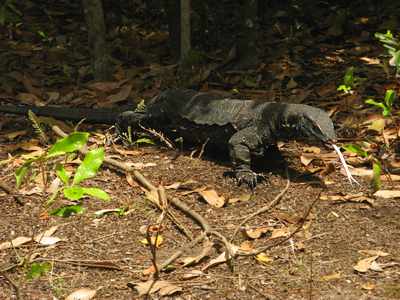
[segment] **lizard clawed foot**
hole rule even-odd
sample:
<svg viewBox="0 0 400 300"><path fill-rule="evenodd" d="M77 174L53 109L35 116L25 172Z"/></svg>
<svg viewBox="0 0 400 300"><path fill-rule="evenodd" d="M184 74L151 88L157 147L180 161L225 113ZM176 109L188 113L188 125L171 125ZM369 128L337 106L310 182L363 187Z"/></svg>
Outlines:
<svg viewBox="0 0 400 300"><path fill-rule="evenodd" d="M265 180L265 176L259 174L252 171L251 169L242 167L239 167L234 170L234 176L236 179L237 183L239 186L243 183L247 185L248 185L249 188L253 190L256 187L257 183L261 181L261 180Z"/></svg>

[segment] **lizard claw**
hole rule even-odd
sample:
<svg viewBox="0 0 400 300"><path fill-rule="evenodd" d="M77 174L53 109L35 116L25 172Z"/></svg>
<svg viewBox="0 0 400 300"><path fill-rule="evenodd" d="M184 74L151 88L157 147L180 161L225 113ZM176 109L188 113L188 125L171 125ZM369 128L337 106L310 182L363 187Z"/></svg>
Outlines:
<svg viewBox="0 0 400 300"><path fill-rule="evenodd" d="M238 168L234 170L234 175L239 186L243 183L248 185L249 188L253 190L256 186L259 181L259 175L251 170L247 168Z"/></svg>

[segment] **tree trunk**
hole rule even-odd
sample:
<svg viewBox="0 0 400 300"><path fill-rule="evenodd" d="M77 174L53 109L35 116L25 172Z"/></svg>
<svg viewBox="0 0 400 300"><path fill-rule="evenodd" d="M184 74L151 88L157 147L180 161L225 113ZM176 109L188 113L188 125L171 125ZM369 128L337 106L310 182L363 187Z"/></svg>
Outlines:
<svg viewBox="0 0 400 300"><path fill-rule="evenodd" d="M256 44L258 33L258 0L242 0L241 5L242 9L241 28L237 43L237 55L238 61L234 68L240 69L251 68L255 67L258 63L258 55L257 51Z"/></svg>
<svg viewBox="0 0 400 300"><path fill-rule="evenodd" d="M180 0L180 55L180 61L182 62L185 58L189 52L191 48L191 1L189 0Z"/></svg>
<svg viewBox="0 0 400 300"><path fill-rule="evenodd" d="M106 28L105 24L103 8L101 0L82 0L83 8L86 21L88 28L88 36L89 46L91 50L92 62L92 66L94 74L95 79L100 81L107 80L111 79L112 69L110 57L106 41Z"/></svg>
<svg viewBox="0 0 400 300"><path fill-rule="evenodd" d="M165 6L167 14L168 21L169 35L169 45L171 54L176 62L182 60L190 50L191 46L191 27L190 16L191 6L190 0L165 0Z"/></svg>

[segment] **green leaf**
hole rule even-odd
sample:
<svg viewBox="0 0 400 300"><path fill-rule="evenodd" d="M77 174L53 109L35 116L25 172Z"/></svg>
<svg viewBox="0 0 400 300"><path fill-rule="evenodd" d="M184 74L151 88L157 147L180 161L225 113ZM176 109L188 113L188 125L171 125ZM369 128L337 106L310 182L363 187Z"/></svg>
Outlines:
<svg viewBox="0 0 400 300"><path fill-rule="evenodd" d="M387 107L390 108L391 108L396 98L396 92L394 90L388 89L390 90L386 90L384 101Z"/></svg>
<svg viewBox="0 0 400 300"><path fill-rule="evenodd" d="M83 187L79 186L75 185L77 186L72 186L64 188L64 196L69 199L73 201L75 201L80 199L85 196L85 193Z"/></svg>
<svg viewBox="0 0 400 300"><path fill-rule="evenodd" d="M349 87L353 87L354 85L354 67L349 67L346 71L345 75L344 76L343 81L344 85L348 86Z"/></svg>
<svg viewBox="0 0 400 300"><path fill-rule="evenodd" d="M141 144L149 144L153 145L155 144L151 139L147 138L140 138L138 139L133 143L138 145Z"/></svg>
<svg viewBox="0 0 400 300"><path fill-rule="evenodd" d="M65 185L67 185L70 178L70 174L68 174L63 165L59 164L56 167L56 174Z"/></svg>
<svg viewBox="0 0 400 300"><path fill-rule="evenodd" d="M66 137L59 140L49 149L47 156L48 158L65 154L66 153L77 151L83 147L87 142L89 135L89 133L85 132L75 132L73 133L72 133Z"/></svg>
<svg viewBox="0 0 400 300"><path fill-rule="evenodd" d="M63 217L68 217L74 214L82 214L85 210L82 206L82 205L78 204L80 205L71 205L58 208L50 212L50 215L58 216Z"/></svg>
<svg viewBox="0 0 400 300"><path fill-rule="evenodd" d="M348 93L353 89L351 87L344 84L343 84L341 85L337 88L337 91L342 91L347 94Z"/></svg>
<svg viewBox="0 0 400 300"><path fill-rule="evenodd" d="M80 186L72 186L64 189L64 196L73 201L79 200L80 199L88 195L102 200L107 201L110 199L110 196L104 191L102 189L90 187L89 188Z"/></svg>
<svg viewBox="0 0 400 300"><path fill-rule="evenodd" d="M37 263L38 262L33 262L30 266L30 268L27 274L27 278L31 280L39 277L47 273L51 270L52 267L51 263L47 262Z"/></svg>
<svg viewBox="0 0 400 300"><path fill-rule="evenodd" d="M15 173L16 183L16 188L19 188L22 183L23 180L32 163L32 161L27 161L29 162L25 162L21 167L17 169Z"/></svg>
<svg viewBox="0 0 400 300"><path fill-rule="evenodd" d="M96 188L92 187L88 188L84 187L83 189L85 194L86 194L99 199L102 200L106 201L110 200L110 196L103 190L99 188Z"/></svg>
<svg viewBox="0 0 400 300"><path fill-rule="evenodd" d="M382 169L381 165L379 161L374 161L373 164L373 177L372 182L374 191L376 191L380 189L381 187L381 177Z"/></svg>
<svg viewBox="0 0 400 300"><path fill-rule="evenodd" d="M73 181L73 185L79 184L81 182L86 179L91 178L95 176L104 159L104 149L102 148L97 148L99 149L94 149L88 152L85 157L83 161L78 168L75 174Z"/></svg>
<svg viewBox="0 0 400 300"><path fill-rule="evenodd" d="M348 144L341 147L347 151L354 153L364 158L368 156L368 153L359 146L355 144Z"/></svg>
<svg viewBox="0 0 400 300"><path fill-rule="evenodd" d="M370 99L368 99L364 101L366 102L364 103L368 104L381 108L383 112L381 113L385 116L388 116L388 110L389 110L384 103L375 101L376 100Z"/></svg>

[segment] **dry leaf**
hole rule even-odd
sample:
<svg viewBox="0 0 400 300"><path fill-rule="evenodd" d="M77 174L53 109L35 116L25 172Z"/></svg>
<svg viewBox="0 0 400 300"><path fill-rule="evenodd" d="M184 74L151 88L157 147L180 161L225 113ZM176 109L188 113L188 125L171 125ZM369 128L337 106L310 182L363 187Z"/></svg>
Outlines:
<svg viewBox="0 0 400 300"><path fill-rule="evenodd" d="M311 146L309 147L303 147L303 152L308 153L319 154L321 153L321 149L319 147Z"/></svg>
<svg viewBox="0 0 400 300"><path fill-rule="evenodd" d="M240 250L245 252L249 252L253 250L254 249L253 245L251 241L245 241L240 244Z"/></svg>
<svg viewBox="0 0 400 300"><path fill-rule="evenodd" d="M260 228L246 230L245 232L248 237L252 239L257 239L261 237L261 235L270 231L272 231L272 228L267 226L263 226L265 227L258 227Z"/></svg>
<svg viewBox="0 0 400 300"><path fill-rule="evenodd" d="M201 276L203 276L205 273L199 270L192 270L187 273L185 273L182 277L182 279L187 280L195 278Z"/></svg>
<svg viewBox="0 0 400 300"><path fill-rule="evenodd" d="M39 240L41 241L39 243L44 246L48 246L53 245L63 240L57 237L43 237L43 238Z"/></svg>
<svg viewBox="0 0 400 300"><path fill-rule="evenodd" d="M203 271L204 271L211 267L225 262L232 258L230 254L224 251L224 252L215 258L209 261L210 262L201 269ZM229 250L232 255L235 255L239 249L239 247L235 245L231 244L230 243Z"/></svg>
<svg viewBox="0 0 400 300"><path fill-rule="evenodd" d="M159 292L160 296L172 295L174 293L182 291L182 288L167 281L159 281L149 280L149 281L137 283L128 283L128 286L136 289L140 296L153 294L157 292Z"/></svg>
<svg viewBox="0 0 400 300"><path fill-rule="evenodd" d="M22 236L14 239L10 242L4 242L0 244L0 250L8 249L9 248L16 248L28 242L32 241L32 238L30 237L26 237Z"/></svg>
<svg viewBox="0 0 400 300"><path fill-rule="evenodd" d="M320 198L321 200L337 202L345 202L362 203L366 203L372 206L374 205L374 200L366 196L362 193L358 193L356 194L352 194L344 195L338 194L340 195L321 195Z"/></svg>
<svg viewBox="0 0 400 300"><path fill-rule="evenodd" d="M331 281L340 279L342 277L341 274L342 273L334 273L332 274L321 276L321 280L324 281Z"/></svg>
<svg viewBox="0 0 400 300"><path fill-rule="evenodd" d="M91 84L90 83L89 88L92 89L97 90L103 92L109 92L118 88L119 88L122 83L120 82L96 82Z"/></svg>
<svg viewBox="0 0 400 300"><path fill-rule="evenodd" d="M209 241L208 241L204 243L201 253L195 256L186 257L181 260L183 263L183 267L199 263L202 259L209 256L212 251L213 247L213 243Z"/></svg>
<svg viewBox="0 0 400 300"><path fill-rule="evenodd" d="M209 261L209 263L204 266L201 270L204 271L213 266L223 263L227 261L226 252L224 252L220 254L220 255L213 259Z"/></svg>
<svg viewBox="0 0 400 300"><path fill-rule="evenodd" d="M290 229L287 227L282 227L284 228L274 229L273 228L272 233L269 239L273 239L281 237L285 237L289 235L290 233Z"/></svg>
<svg viewBox="0 0 400 300"><path fill-rule="evenodd" d="M376 256L369 257L358 261L357 265L352 268L357 271L363 273L367 272L371 267L373 263L379 256L376 255Z"/></svg>
<svg viewBox="0 0 400 300"><path fill-rule="evenodd" d="M154 274L156 270L155 269L154 265L151 266L147 268L148 269L143 270L142 274L146 276L152 274Z"/></svg>
<svg viewBox="0 0 400 300"><path fill-rule="evenodd" d="M38 106L43 106L47 104L41 99L37 96L33 94L29 93L19 93L15 98L24 104Z"/></svg>
<svg viewBox="0 0 400 300"><path fill-rule="evenodd" d="M89 300L94 298L97 292L97 291L92 289L86 288L82 288L73 292L66 297L65 300Z"/></svg>
<svg viewBox="0 0 400 300"><path fill-rule="evenodd" d="M22 136L26 134L27 134L27 130L18 130L20 131L16 131L8 133L4 135L7 139L11 141L20 136Z"/></svg>
<svg viewBox="0 0 400 300"><path fill-rule="evenodd" d="M300 159L301 163L305 166L307 166L315 159L315 155L302 154L300 157Z"/></svg>
<svg viewBox="0 0 400 300"><path fill-rule="evenodd" d="M211 189L207 190L196 190L203 198L207 203L215 207L220 208L224 206L225 202L225 198L222 196L218 196L217 192L215 190Z"/></svg>
<svg viewBox="0 0 400 300"><path fill-rule="evenodd" d="M368 282L369 283L362 284L361 287L362 289L367 290L371 290L375 289L376 285L374 283Z"/></svg>
<svg viewBox="0 0 400 300"><path fill-rule="evenodd" d="M108 105L120 102L126 100L129 96L131 92L132 88L132 85L130 84L126 84L128 85L123 86L118 93L108 96L107 99L108 101L105 103Z"/></svg>
<svg viewBox="0 0 400 300"><path fill-rule="evenodd" d="M56 232L59 227L59 225L54 225L56 226L53 226L41 233L36 235L34 238L34 241L39 242L41 238L46 237L48 237L52 235Z"/></svg>

